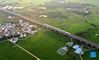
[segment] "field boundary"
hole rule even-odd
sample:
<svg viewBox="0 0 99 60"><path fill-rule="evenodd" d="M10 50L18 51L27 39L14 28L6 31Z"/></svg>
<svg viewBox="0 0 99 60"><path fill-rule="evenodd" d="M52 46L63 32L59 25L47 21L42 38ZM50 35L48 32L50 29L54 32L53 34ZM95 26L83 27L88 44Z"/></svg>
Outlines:
<svg viewBox="0 0 99 60"><path fill-rule="evenodd" d="M42 60L40 58L30 52L19 45L14 43L9 40L8 41L16 46L22 50L27 53L33 57L37 60Z"/></svg>

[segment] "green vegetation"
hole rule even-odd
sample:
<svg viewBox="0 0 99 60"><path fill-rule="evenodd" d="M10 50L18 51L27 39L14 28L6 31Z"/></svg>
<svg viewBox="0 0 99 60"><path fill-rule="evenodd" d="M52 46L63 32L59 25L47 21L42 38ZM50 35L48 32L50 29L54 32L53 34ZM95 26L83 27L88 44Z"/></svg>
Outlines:
<svg viewBox="0 0 99 60"><path fill-rule="evenodd" d="M99 27L97 28L95 28L91 30L86 33L82 34L81 36L89 40L99 44L99 34L98 36L99 32Z"/></svg>
<svg viewBox="0 0 99 60"><path fill-rule="evenodd" d="M0 0L1 3L19 3L19 5L26 6L31 5L35 5L44 4L45 2L52 1L50 0L10 0L12 1L8 0Z"/></svg>
<svg viewBox="0 0 99 60"><path fill-rule="evenodd" d="M64 0L66 1L73 2L84 3L89 3L95 5L99 5L98 1L99 3L99 0Z"/></svg>
<svg viewBox="0 0 99 60"><path fill-rule="evenodd" d="M96 36L96 34L99 34L99 12L95 12L99 9L95 7L92 10L91 8L91 13L89 15L85 16L82 15L84 14L78 14L78 12L72 11L74 12L68 11L64 10L66 9L59 8L58 10L55 6L54 8L56 8L56 10L52 9L47 9L46 13L43 14L48 15L48 17L46 18L42 18L38 19L39 22L46 23L54 26L69 32L76 35L77 34L85 32L88 32L80 35L78 35L85 38L96 43L99 43L98 39L99 35ZM70 41L70 39L65 36L52 31L47 30L43 30L41 31L35 35L21 40L20 38L20 42L19 40L18 44L26 49L40 58L42 59L40 60L80 60L78 56L72 52L69 52L72 54L68 54L68 52L65 56L61 56L56 52L57 50L58 49L64 46L66 42ZM35 60L35 59L23 51L16 47L13 47L13 44L9 43L10 42L6 42L4 43L0 43L0 60ZM25 6L44 4L44 2L49 2L46 0L12 0L12 4L13 2L17 2L21 5ZM90 58L90 51L88 52L86 52L84 56L83 55L84 60L99 60L99 57L94 58ZM5 14L0 12L1 13L0 16L0 24L4 22L7 22L8 20L7 16L8 16L7 14L3 15L1 14ZM93 1L91 0L86 0L87 3L92 3L90 4L98 5L98 2L94 0ZM70 0L73 2L82 2L84 1L76 0ZM5 0L7 4L9 2L10 4L9 0ZM30 15L35 15L35 13L31 13ZM13 21L17 21L17 18L13 20ZM97 55L98 57L99 53L97 50ZM1 1L3 0L0 0ZM19 1L21 2L18 2ZM38 13L39 15L39 12ZM7 17L4 17L5 16ZM37 19L37 16L36 17Z"/></svg>
<svg viewBox="0 0 99 60"><path fill-rule="evenodd" d="M4 23L5 21L0 14L0 24Z"/></svg>
<svg viewBox="0 0 99 60"><path fill-rule="evenodd" d="M2 22L4 21L0 21L0 24L4 23Z"/></svg>
<svg viewBox="0 0 99 60"><path fill-rule="evenodd" d="M99 56L98 58L99 55L99 52L97 50L97 57L95 58L90 58L90 51L87 51L84 56L84 58L83 56L84 60L99 60Z"/></svg>
<svg viewBox="0 0 99 60"><path fill-rule="evenodd" d="M49 24L64 30L72 33L73 34L75 34L85 31L90 27L91 27L91 25L84 22L86 21L83 19L83 17L78 16L80 17L75 16L71 16L67 19L55 18L56 19L52 18L47 18L43 19L42 23L43 22Z"/></svg>
<svg viewBox="0 0 99 60"><path fill-rule="evenodd" d="M70 57L67 56L69 55L62 56L58 55L56 51L58 50L56 49L60 49L59 48L64 46L67 40L68 42L68 39L64 36L51 31L47 31L45 30L43 31L42 31L32 37L30 37L24 40L19 42L18 44L26 49L37 56L41 58L41 60L65 60Z"/></svg>
<svg viewBox="0 0 99 60"><path fill-rule="evenodd" d="M50 0L20 0L20 3L27 4L28 3L29 4L30 3L38 5L39 4L44 4L44 2L52 1Z"/></svg>
<svg viewBox="0 0 99 60"><path fill-rule="evenodd" d="M79 56L72 52L67 53L65 56L61 56L56 52L58 48L59 50L59 48L64 46L66 42L67 42L71 39L69 39L65 36L59 34L48 30L44 30L40 32L33 36L23 40L24 41L20 41L18 44L26 49L37 56L43 60L54 60L52 59L57 60L67 60L65 59L70 60L70 59L73 60L80 60L79 57ZM90 59L91 60L98 60L99 58L99 57L95 58L91 59L93 58L90 58L90 54L89 56L90 52L86 52L84 56L83 57L84 60ZM97 53L97 57L99 55L98 51Z"/></svg>
<svg viewBox="0 0 99 60"><path fill-rule="evenodd" d="M0 43L0 60L37 60L35 59L23 51L16 47L12 44L7 41L8 42Z"/></svg>
<svg viewBox="0 0 99 60"><path fill-rule="evenodd" d="M64 46L66 42L67 42L71 39L69 39L65 36L59 34L48 30L42 30L42 31L33 36L29 37L25 39L20 40L18 43L18 44L29 51L33 54L34 54L43 60L54 60L52 59L57 60L67 60L65 59L69 60L67 59L71 60L69 59L74 60L79 60L79 56L78 56L72 52L71 51L68 55L68 52L65 56L61 56L56 52L59 48ZM13 47L13 44L12 44L8 42L4 42L6 43L1 43L0 46L0 52L1 50L0 55L0 59L3 60L29 60L27 59L31 60L35 60L35 59L23 51L21 50L17 47ZM89 52L86 52L84 56L83 55L84 60L89 59L91 60L90 55L89 57ZM98 60L99 58L97 57L97 58L93 58L92 60ZM98 57L99 53L97 53L97 55Z"/></svg>
<svg viewBox="0 0 99 60"><path fill-rule="evenodd" d="M81 10L83 9L82 6L83 6L84 7L86 8L90 6L85 6L82 4L83 5L81 6L77 5L79 8L78 8L74 6L73 5L75 5L75 3L71 5L67 4L71 7L68 7L72 9L71 10L67 10L68 8L66 10L66 6L65 8L63 7L61 7L61 4L57 3L56 4L60 5L58 7L57 5L55 9L54 6L55 8L54 2L53 4L51 1L48 6L47 4L44 6L47 6L47 10L43 12L45 13L42 14L49 16L46 18L40 18L39 21L45 23L52 25L56 27L64 30L76 35L80 33L81 33L86 32L92 32L92 33L88 33L88 35L86 35L86 33L85 34L84 36L87 36L84 38L88 39L86 38L88 37L89 40L95 42L97 42L98 44L97 40L98 42L98 39L93 37L95 36L91 34L93 33L94 34L98 33L99 32L95 32L89 31L92 30L94 31L95 28L99 27L99 14L97 10L99 9L96 7L89 8L86 10L84 10L90 12L88 14L84 13L81 12L85 12ZM52 7L50 4L51 3L54 5ZM78 12L77 8L78 9L80 10ZM72 6L74 7L73 9ZM64 6L63 4L62 6Z"/></svg>

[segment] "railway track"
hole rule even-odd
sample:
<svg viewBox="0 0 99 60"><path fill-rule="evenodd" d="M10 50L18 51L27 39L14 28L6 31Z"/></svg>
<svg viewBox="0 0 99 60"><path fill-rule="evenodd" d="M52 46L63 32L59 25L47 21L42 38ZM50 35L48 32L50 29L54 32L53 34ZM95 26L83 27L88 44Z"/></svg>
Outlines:
<svg viewBox="0 0 99 60"><path fill-rule="evenodd" d="M33 19L28 18L24 16L20 15L16 13L5 10L4 10L0 8L0 11L10 14L14 15L26 20L36 24L44 28L49 29L62 34L74 39L80 42L80 43L84 43L83 44L92 48L97 48L95 49L99 50L99 44L95 43L91 41L78 36L77 36L65 31L55 27L47 24L43 24L33 20Z"/></svg>

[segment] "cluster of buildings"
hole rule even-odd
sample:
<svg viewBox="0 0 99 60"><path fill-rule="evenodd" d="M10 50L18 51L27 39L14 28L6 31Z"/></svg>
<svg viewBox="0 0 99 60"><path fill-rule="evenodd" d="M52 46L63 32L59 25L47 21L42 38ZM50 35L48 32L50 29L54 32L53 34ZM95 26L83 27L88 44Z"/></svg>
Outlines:
<svg viewBox="0 0 99 60"><path fill-rule="evenodd" d="M7 10L14 10L19 9L23 9L25 7L15 6L5 5L7 6L3 6L2 9Z"/></svg>
<svg viewBox="0 0 99 60"><path fill-rule="evenodd" d="M65 44L67 45L57 50L57 53L61 54L59 55L64 55L69 51L69 47L73 49L74 53L78 54L79 55L85 54L84 53L84 51L80 45L74 44L73 42L69 42Z"/></svg>
<svg viewBox="0 0 99 60"><path fill-rule="evenodd" d="M16 33L15 29L16 31L15 27L16 25L11 23L7 23L3 25L0 25L0 38L4 37L5 35L6 37L9 36L16 34Z"/></svg>
<svg viewBox="0 0 99 60"><path fill-rule="evenodd" d="M92 11L91 12L92 7L95 7L93 5L85 3L78 3L68 2L68 3L64 0L53 0L55 1L50 1L48 4L47 2L45 6L49 9L57 9L62 8L66 11L68 12L68 11L76 13L78 12L80 14L86 14L84 15L91 13Z"/></svg>
<svg viewBox="0 0 99 60"><path fill-rule="evenodd" d="M16 43L17 42L19 38L26 37L28 36L26 35L33 34L33 35L38 32L38 26L34 25L30 25L29 22L24 22L21 20L19 20L19 22L15 24L13 23L6 23L2 25L0 25L0 39L5 37L9 37L12 36L11 40L10 41L14 43ZM17 37L13 37L17 35L18 35L20 36Z"/></svg>
<svg viewBox="0 0 99 60"><path fill-rule="evenodd" d="M81 59L82 59L81 55L85 54L84 53L84 52L89 51L90 51L90 52L89 56L90 54L90 58L96 58L97 57L97 53L96 50L88 49L85 50L83 47L84 46L81 46L77 44L76 44L73 42L67 42L65 46L60 48L60 49L57 50L57 53L63 56L64 55L69 52L72 51L76 54L80 56ZM91 52L91 50L92 50L92 51Z"/></svg>

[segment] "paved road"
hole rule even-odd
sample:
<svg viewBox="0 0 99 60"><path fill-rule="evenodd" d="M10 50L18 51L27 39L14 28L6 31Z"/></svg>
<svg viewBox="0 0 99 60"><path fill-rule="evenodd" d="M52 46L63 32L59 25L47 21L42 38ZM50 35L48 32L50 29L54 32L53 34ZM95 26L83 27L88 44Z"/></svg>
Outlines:
<svg viewBox="0 0 99 60"><path fill-rule="evenodd" d="M97 44L91 41L78 36L77 36L65 31L55 27L47 24L43 24L33 20L33 19L28 18L24 16L20 15L16 13L11 12L6 10L0 9L3 13L4 12L17 16L26 20L34 23L45 28L52 30L65 35L75 39L86 44L88 46L93 47L97 47L95 48L99 49L99 44Z"/></svg>

